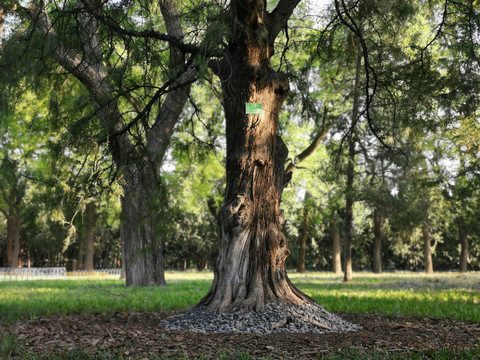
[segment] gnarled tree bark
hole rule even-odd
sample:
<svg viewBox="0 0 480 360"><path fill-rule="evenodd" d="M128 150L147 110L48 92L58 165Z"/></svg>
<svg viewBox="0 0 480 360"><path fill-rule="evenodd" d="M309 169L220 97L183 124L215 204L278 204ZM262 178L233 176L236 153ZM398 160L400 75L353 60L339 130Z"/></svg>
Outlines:
<svg viewBox="0 0 480 360"><path fill-rule="evenodd" d="M232 21L238 25L234 27L230 43L221 62L211 64L222 83L226 121L227 155L226 161L227 185L224 207L220 210L219 229L221 248L215 269L215 275L211 290L198 306L205 306L209 311L218 312L236 310L260 310L268 303L300 304L313 301L295 288L288 279L285 262L290 253L281 226L284 220L280 202L286 179L285 167L288 151L283 141L276 133L280 109L289 92L289 82L285 75L274 71L270 65L270 59L273 54L273 42L285 24L299 0L290 1L280 0L272 14L267 12L266 1L254 0L236 0L231 3ZM262 103L262 113L258 115L246 115L245 103Z"/></svg>

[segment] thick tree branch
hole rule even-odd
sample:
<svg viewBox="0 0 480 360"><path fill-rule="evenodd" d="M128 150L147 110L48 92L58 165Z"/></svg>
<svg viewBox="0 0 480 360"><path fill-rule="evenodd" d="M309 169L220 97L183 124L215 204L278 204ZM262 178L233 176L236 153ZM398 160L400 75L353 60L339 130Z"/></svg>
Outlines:
<svg viewBox="0 0 480 360"><path fill-rule="evenodd" d="M96 33L96 29L86 14L82 14L79 18L81 25L79 30L84 52L83 58L78 54L70 53L61 42L47 13L34 2L25 9L29 14L35 27L44 35L47 42L51 44L53 49L51 55L62 67L77 78L85 87L93 98L97 107L96 114L102 122L104 129L108 136L110 149L118 167L124 165L133 147L127 136L111 136L115 133L120 133L124 127L123 118L116 104L116 99L108 84L106 71L101 58L100 45Z"/></svg>
<svg viewBox="0 0 480 360"><path fill-rule="evenodd" d="M280 0L274 10L266 16L266 24L268 29L269 37L269 41L272 45L282 29L286 28L288 21L297 5L299 4L301 0Z"/></svg>
<svg viewBox="0 0 480 360"><path fill-rule="evenodd" d="M99 143L104 143L111 137L120 136L126 134L139 122L144 122L144 125L146 133L150 134L151 128L145 123L145 119L149 116L151 110L160 100L162 96L169 92L175 92L182 88L189 86L197 78L191 75L197 74L190 61L187 65L187 69L174 76L160 87L157 90L148 102L143 108L138 106L142 106L136 101L136 105L132 105L138 114L118 131L112 133L105 137L98 140ZM127 97L128 90L124 93L119 95ZM155 140L149 137L150 141L155 141Z"/></svg>
<svg viewBox="0 0 480 360"><path fill-rule="evenodd" d="M187 68L172 85L174 90L169 92L160 108L150 132L147 141L147 150L153 161L157 163L163 159L171 138L175 124L179 121L180 115L188 98L190 90L190 83L196 79L197 72L194 66L185 66L185 57L180 48L172 47L170 51L170 71L176 71ZM173 39L181 40L184 36L179 14L177 10L177 0L161 0L160 7L168 33Z"/></svg>
<svg viewBox="0 0 480 360"><path fill-rule="evenodd" d="M58 40L58 36L48 15L44 10L36 6L33 3L26 9L29 14L35 26L45 37L48 42L54 45L52 52L52 54L59 64L70 73L74 75L91 93L97 93L98 82L100 82L99 76L88 63L77 55L69 54L65 48Z"/></svg>
<svg viewBox="0 0 480 360"><path fill-rule="evenodd" d="M222 56L221 52L207 45L200 45L184 43L184 34L180 37L173 33L167 30L167 33L163 33L152 29L136 30L132 29L128 29L113 21L111 17L104 13L100 7L88 6L87 8L90 13L99 21L111 30L118 34L136 38L154 39L170 43L174 47L184 53L188 53L193 55L202 54L207 57L215 57Z"/></svg>

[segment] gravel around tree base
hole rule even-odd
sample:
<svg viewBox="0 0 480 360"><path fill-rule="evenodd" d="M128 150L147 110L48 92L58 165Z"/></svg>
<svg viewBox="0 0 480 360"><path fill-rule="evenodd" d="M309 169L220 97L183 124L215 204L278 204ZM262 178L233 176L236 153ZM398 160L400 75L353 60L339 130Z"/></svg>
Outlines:
<svg viewBox="0 0 480 360"><path fill-rule="evenodd" d="M248 312L216 313L207 312L204 308L194 308L184 313L164 319L159 322L161 326L171 330L207 333L230 333L263 334L286 332L291 333L316 333L321 334L334 332L339 333L351 332L360 330L361 326L349 322L327 311L319 305L306 303L305 305L296 305L268 304L262 312Z"/></svg>

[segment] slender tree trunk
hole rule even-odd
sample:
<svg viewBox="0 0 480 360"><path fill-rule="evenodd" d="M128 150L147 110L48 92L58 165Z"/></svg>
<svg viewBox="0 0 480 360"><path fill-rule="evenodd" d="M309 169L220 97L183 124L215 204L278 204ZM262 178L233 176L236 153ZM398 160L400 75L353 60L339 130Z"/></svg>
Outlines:
<svg viewBox="0 0 480 360"><path fill-rule="evenodd" d="M354 200L353 195L354 170L355 152L355 142L353 138L350 140L348 161L347 170L346 193L345 233L344 256L345 260L344 279L345 282L348 282L352 280L352 251L351 247L353 234L353 204Z"/></svg>
<svg viewBox="0 0 480 360"><path fill-rule="evenodd" d="M300 304L313 301L293 286L288 279L285 262L290 253L286 244L286 239L281 230L283 219L280 202L285 182L285 167L288 151L283 141L276 133L279 113L284 100L289 92L289 83L285 75L275 72L270 65L270 58L273 54L273 48L275 23L267 21L266 2L258 0L232 0L231 11L238 24L226 52L224 61L212 65L222 82L226 120L227 153L226 158L227 186L224 206L220 212L219 235L221 246L211 290L199 304L214 312L237 310L260 310L268 303ZM262 114L246 114L246 103L256 103L262 106ZM288 7L299 2L278 2Z"/></svg>
<svg viewBox="0 0 480 360"><path fill-rule="evenodd" d="M7 238L6 251L7 263L7 267L12 267L11 264L12 264L13 248L13 238L14 237L10 236L11 230L8 229L10 228L8 219L7 217Z"/></svg>
<svg viewBox="0 0 480 360"><path fill-rule="evenodd" d="M13 268L18 267L18 263L20 250L20 230L21 226L20 215L20 195L15 172L17 167L14 167L12 173L14 176L14 182L8 194L3 191L4 195L7 195L7 199L5 199L8 206L8 212L4 211L4 214L6 214L7 222L7 266Z"/></svg>
<svg viewBox="0 0 480 360"><path fill-rule="evenodd" d="M20 250L20 220L17 215L15 210L10 212L10 215L7 219L7 259L8 267L14 268L18 267L19 254Z"/></svg>
<svg viewBox="0 0 480 360"><path fill-rule="evenodd" d="M373 230L374 234L373 255L373 272L378 274L382 273L382 243L383 231L384 217L381 213L379 209L375 209L373 215L374 219L374 226Z"/></svg>
<svg viewBox="0 0 480 360"><path fill-rule="evenodd" d="M355 153L356 141L355 130L353 130L350 139L348 151L348 161L346 173L346 204L345 227L345 262L344 281L348 282L352 280L352 257L351 246L353 234L353 214L354 192L353 186L354 180ZM352 125L357 121L359 110L360 85L361 75L362 52L359 46L357 50L356 67L356 74L354 86L353 104L352 113Z"/></svg>
<svg viewBox="0 0 480 360"><path fill-rule="evenodd" d="M125 256L125 239L123 235L122 237L122 230L120 231L121 235L120 237L121 239L121 245L122 249L121 254L121 265L120 280L125 280L126 282L126 275Z"/></svg>
<svg viewBox="0 0 480 360"><path fill-rule="evenodd" d="M306 244L308 236L308 233L310 225L309 213L309 209L308 200L309 194L307 191L304 202L303 219L302 229L301 234L299 240L299 256L297 270L298 273L305 273L306 251Z"/></svg>
<svg viewBox="0 0 480 360"><path fill-rule="evenodd" d="M464 217L461 216L457 217L457 224L459 232L460 243L461 247L460 260L460 264L459 271L463 273L468 271L469 253L469 242L468 237L469 235L467 230L465 229L464 224L463 218Z"/></svg>
<svg viewBox="0 0 480 360"><path fill-rule="evenodd" d="M429 274L433 274L434 273L432 257L431 242L430 232L427 224L423 224L421 230L422 228L422 233L424 244L424 261L425 273Z"/></svg>
<svg viewBox="0 0 480 360"><path fill-rule="evenodd" d="M96 206L93 202L89 202L86 206L86 232L85 243L86 247L85 264L85 270L94 270L94 244L96 228L96 220L97 216L96 211Z"/></svg>
<svg viewBox="0 0 480 360"><path fill-rule="evenodd" d="M79 270L83 270L84 268L85 248L85 240L84 236L83 231L79 234L78 240L79 244L78 254L77 265L77 269Z"/></svg>
<svg viewBox="0 0 480 360"><path fill-rule="evenodd" d="M341 254L341 250L340 237L338 226L338 220L337 216L336 211L333 211L331 216L330 221L329 227L332 240L332 260L333 272L338 275L342 274Z"/></svg>

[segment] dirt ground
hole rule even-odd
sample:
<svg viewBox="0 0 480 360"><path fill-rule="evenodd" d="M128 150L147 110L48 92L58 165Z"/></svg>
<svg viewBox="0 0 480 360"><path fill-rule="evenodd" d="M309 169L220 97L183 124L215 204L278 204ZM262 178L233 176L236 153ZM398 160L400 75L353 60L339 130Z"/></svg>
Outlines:
<svg viewBox="0 0 480 360"><path fill-rule="evenodd" d="M480 325L449 320L418 319L369 315L340 314L343 318L361 325L364 329L355 333L337 334L280 334L258 335L236 334L204 334L166 330L158 326L159 319L172 314L162 313L117 313L113 314L78 315L55 317L29 321L11 325L3 329L17 335L29 353L39 354L52 351L66 351L80 348L92 353L99 351L105 353L112 353L134 359L146 359L163 357L174 358L181 356L211 358L217 358L223 354L237 354L245 350L254 357L287 358L317 358L334 350L354 349L361 353L370 353L375 350L386 351L390 353L406 351L425 352L448 348L455 350L477 348L480 341Z"/></svg>

